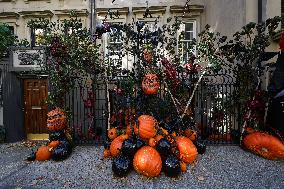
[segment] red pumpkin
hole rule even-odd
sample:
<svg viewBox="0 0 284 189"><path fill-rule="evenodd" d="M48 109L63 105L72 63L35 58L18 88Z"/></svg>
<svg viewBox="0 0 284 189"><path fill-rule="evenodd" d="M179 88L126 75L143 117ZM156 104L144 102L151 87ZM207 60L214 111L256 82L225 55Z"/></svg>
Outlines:
<svg viewBox="0 0 284 189"><path fill-rule="evenodd" d="M150 95L157 94L160 87L160 83L158 79L158 76L155 74L146 74L143 79L142 84L142 88L143 92L147 95Z"/></svg>
<svg viewBox="0 0 284 189"><path fill-rule="evenodd" d="M197 149L190 139L186 137L182 136L179 136L175 138L178 148L178 149L180 153L180 160L186 163L193 163L195 160L198 154Z"/></svg>
<svg viewBox="0 0 284 189"><path fill-rule="evenodd" d="M49 148L55 148L61 143L58 141L51 141L48 145Z"/></svg>
<svg viewBox="0 0 284 189"><path fill-rule="evenodd" d="M67 125L67 119L64 112L59 108L57 108L51 111L47 114L47 127L49 131L57 131L65 129Z"/></svg>
<svg viewBox="0 0 284 189"><path fill-rule="evenodd" d="M117 137L111 142L110 148L110 152L112 156L113 157L114 157L118 156L122 147L122 145L125 139L126 140L128 137L128 135L121 135Z"/></svg>
<svg viewBox="0 0 284 189"><path fill-rule="evenodd" d="M116 128L112 128L108 130L108 138L111 140L115 139L118 135L117 134L117 129Z"/></svg>
<svg viewBox="0 0 284 189"><path fill-rule="evenodd" d="M259 132L255 132L245 136L244 140L243 138L243 143L244 147L256 154L261 156L267 159L275 160L284 158L284 144L277 138L273 136L266 133Z"/></svg>
<svg viewBox="0 0 284 189"><path fill-rule="evenodd" d="M157 131L156 130L156 126L157 122L155 118L151 116L147 115L141 115L138 119L138 123L139 127L138 128L135 124L134 129L134 131L136 135L139 135L142 140L147 140L155 136Z"/></svg>
<svg viewBox="0 0 284 189"><path fill-rule="evenodd" d="M36 160L40 161L44 161L50 159L52 154L51 151L50 151L48 146L42 146L37 150L36 155Z"/></svg>
<svg viewBox="0 0 284 189"><path fill-rule="evenodd" d="M149 146L144 146L136 152L136 153L133 160L133 166L135 170L139 173L149 177L154 177L159 175L161 171L162 167L162 160L160 154L153 148Z"/></svg>

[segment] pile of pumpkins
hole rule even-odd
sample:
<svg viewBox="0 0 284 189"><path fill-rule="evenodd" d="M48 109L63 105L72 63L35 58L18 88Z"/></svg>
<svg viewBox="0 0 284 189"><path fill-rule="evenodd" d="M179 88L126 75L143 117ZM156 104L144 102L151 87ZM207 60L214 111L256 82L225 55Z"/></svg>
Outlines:
<svg viewBox="0 0 284 189"><path fill-rule="evenodd" d="M65 113L59 108L55 108L54 110L50 111L47 115L47 128L49 131L49 141L46 145L39 147L36 151L31 153L27 158L28 161L35 161L33 160L43 161L51 159L55 161L60 161L68 158L72 151L72 142L71 135L66 131L67 125L67 119Z"/></svg>
<svg viewBox="0 0 284 189"><path fill-rule="evenodd" d="M172 132L171 134L164 128L159 126L158 122L153 116L147 115L140 115L138 119L137 123L129 124L121 135L118 135L119 130L116 128L110 128L108 131L109 142L104 147L104 158L112 158L112 169L115 176L122 177L126 176L130 172L133 167L136 172L148 177L156 177L163 171L167 177L178 177L182 172L186 172L188 165L194 163L198 154L202 154L205 152L206 148L205 144L198 140L196 131L189 129L181 133Z"/></svg>

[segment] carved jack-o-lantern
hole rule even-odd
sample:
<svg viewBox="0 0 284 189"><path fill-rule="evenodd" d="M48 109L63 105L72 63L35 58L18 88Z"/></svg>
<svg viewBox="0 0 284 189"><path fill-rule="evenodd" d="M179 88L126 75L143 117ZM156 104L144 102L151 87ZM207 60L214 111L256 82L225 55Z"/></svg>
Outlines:
<svg viewBox="0 0 284 189"><path fill-rule="evenodd" d="M65 129L67 125L67 121L65 113L59 108L57 108L51 111L47 114L47 127L49 131L57 131Z"/></svg>
<svg viewBox="0 0 284 189"><path fill-rule="evenodd" d="M143 79L142 84L142 89L145 94L149 95L153 94L157 94L158 91L160 87L160 83L156 74L146 74Z"/></svg>

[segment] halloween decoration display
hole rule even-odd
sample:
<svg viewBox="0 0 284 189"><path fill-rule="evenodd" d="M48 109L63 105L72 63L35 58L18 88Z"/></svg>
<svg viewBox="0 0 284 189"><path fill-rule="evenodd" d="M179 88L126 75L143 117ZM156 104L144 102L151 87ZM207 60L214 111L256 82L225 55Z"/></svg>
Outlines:
<svg viewBox="0 0 284 189"><path fill-rule="evenodd" d="M48 146L42 146L37 150L36 155L36 160L41 161L49 160L50 159L52 154L51 151L50 151Z"/></svg>
<svg viewBox="0 0 284 189"><path fill-rule="evenodd" d="M284 159L284 144L277 138L269 134L257 131L257 132L252 133L245 136L242 142L244 147L254 153L267 159L276 160L280 159Z"/></svg>
<svg viewBox="0 0 284 189"><path fill-rule="evenodd" d="M110 146L110 150L112 157L114 157L118 156L122 147L122 145L125 139L126 140L128 137L128 135L121 135L117 137L112 141L112 142Z"/></svg>
<svg viewBox="0 0 284 189"><path fill-rule="evenodd" d="M153 95L157 94L160 87L160 83L158 79L158 76L155 74L153 74L149 73L151 74L146 74L143 79L142 84L142 88L143 92L147 95Z"/></svg>
<svg viewBox="0 0 284 189"><path fill-rule="evenodd" d="M136 152L136 153L133 160L133 166L135 170L139 173L149 177L154 177L159 175L161 171L162 167L162 160L160 154L153 148L149 146L144 146Z"/></svg>
<svg viewBox="0 0 284 189"><path fill-rule="evenodd" d="M131 159L130 161L129 157L123 155L119 155L119 156L113 159L112 164L112 169L115 176L122 177L127 176L128 172L129 173L131 169Z"/></svg>
<svg viewBox="0 0 284 189"><path fill-rule="evenodd" d="M51 111L47 114L47 127L49 131L57 131L65 129L67 125L67 119L64 112L59 108L57 108Z"/></svg>
<svg viewBox="0 0 284 189"><path fill-rule="evenodd" d="M164 171L166 176L171 177L176 177L180 175L181 171L180 163L178 159L174 156L173 155L169 155L163 163L163 169Z"/></svg>
<svg viewBox="0 0 284 189"><path fill-rule="evenodd" d="M140 138L145 140L150 139L150 138L155 136L156 134L156 124L157 122L155 118L151 116L147 115L141 115L138 119L138 127L136 124L134 127L134 131L137 136L138 134Z"/></svg>
<svg viewBox="0 0 284 189"><path fill-rule="evenodd" d="M176 136L176 143L177 143L180 154L180 160L181 160L186 163L190 163L190 164L194 162L196 158L198 153L196 148L192 142L191 140L186 137L182 136L178 136L177 138Z"/></svg>

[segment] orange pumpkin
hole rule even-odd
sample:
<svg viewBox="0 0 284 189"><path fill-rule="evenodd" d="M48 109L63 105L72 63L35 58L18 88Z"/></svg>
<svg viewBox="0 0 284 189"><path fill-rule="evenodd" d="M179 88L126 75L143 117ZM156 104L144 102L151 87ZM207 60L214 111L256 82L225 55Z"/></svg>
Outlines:
<svg viewBox="0 0 284 189"><path fill-rule="evenodd" d="M143 79L142 84L142 88L143 92L147 95L150 95L157 94L160 87L160 83L158 79L158 76L155 74L146 74Z"/></svg>
<svg viewBox="0 0 284 189"><path fill-rule="evenodd" d="M103 153L104 158L106 158L111 157L111 153L109 149L105 149Z"/></svg>
<svg viewBox="0 0 284 189"><path fill-rule="evenodd" d="M180 160L186 163L193 163L195 160L198 154L197 149L193 143L189 138L183 136L179 136L175 138L178 148L178 149L180 153Z"/></svg>
<svg viewBox="0 0 284 189"><path fill-rule="evenodd" d="M182 172L186 172L187 170L187 164L182 161L180 161L180 165L181 169Z"/></svg>
<svg viewBox="0 0 284 189"><path fill-rule="evenodd" d="M197 138L197 132L194 130L190 129L186 129L184 132L184 135L190 139L191 141L195 141Z"/></svg>
<svg viewBox="0 0 284 189"><path fill-rule="evenodd" d="M50 151L48 146L42 146L37 150L36 155L36 160L40 161L44 161L50 159L52 154L51 151Z"/></svg>
<svg viewBox="0 0 284 189"><path fill-rule="evenodd" d="M150 138L148 144L150 145L148 146L155 147L157 143L157 142L155 138Z"/></svg>
<svg viewBox="0 0 284 189"><path fill-rule="evenodd" d="M135 170L139 173L149 177L154 177L159 175L161 171L162 167L162 160L160 155L157 150L156 150L152 147L148 146L144 146L136 152L136 153L133 160L133 166Z"/></svg>
<svg viewBox="0 0 284 189"><path fill-rule="evenodd" d="M259 131L246 135L244 139L243 138L243 143L244 147L256 154L261 156L267 159L275 160L284 158L284 144L277 138L273 136L266 133L260 132L257 132Z"/></svg>
<svg viewBox="0 0 284 189"><path fill-rule="evenodd" d="M49 148L55 148L61 143L58 141L51 141L48 145Z"/></svg>
<svg viewBox="0 0 284 189"><path fill-rule="evenodd" d="M57 108L51 111L47 114L47 127L49 131L57 131L65 129L67 125L67 119L64 112L59 108Z"/></svg>
<svg viewBox="0 0 284 189"><path fill-rule="evenodd" d="M156 119L154 117L147 115L141 115L138 119L138 123L139 127L138 128L135 124L134 129L134 131L136 135L139 135L142 140L147 140L155 136L157 131L156 132L156 128L155 128L157 123Z"/></svg>
<svg viewBox="0 0 284 189"><path fill-rule="evenodd" d="M112 156L113 157L114 157L118 156L122 147L122 145L125 139L126 140L128 137L128 135L121 135L117 137L111 142L110 148L110 152Z"/></svg>
<svg viewBox="0 0 284 189"><path fill-rule="evenodd" d="M115 139L118 135L117 134L117 129L116 128L112 128L108 130L108 138L111 140Z"/></svg>

